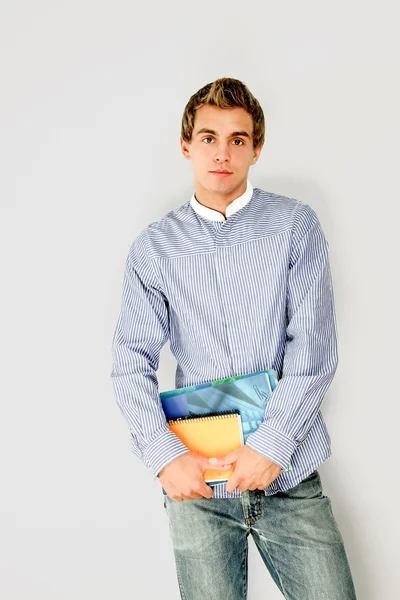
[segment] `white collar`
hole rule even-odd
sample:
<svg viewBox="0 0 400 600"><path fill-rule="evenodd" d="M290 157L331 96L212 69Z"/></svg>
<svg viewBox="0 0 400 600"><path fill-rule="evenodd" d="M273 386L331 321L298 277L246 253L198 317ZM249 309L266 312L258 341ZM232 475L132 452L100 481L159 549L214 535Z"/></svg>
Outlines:
<svg viewBox="0 0 400 600"><path fill-rule="evenodd" d="M196 198L194 192L191 198L190 203L193 209L204 218L216 221L225 221L234 213L246 205L251 199L253 192L253 188L249 180L247 180L247 186L244 193L229 204L226 209L226 216L215 210L200 204Z"/></svg>

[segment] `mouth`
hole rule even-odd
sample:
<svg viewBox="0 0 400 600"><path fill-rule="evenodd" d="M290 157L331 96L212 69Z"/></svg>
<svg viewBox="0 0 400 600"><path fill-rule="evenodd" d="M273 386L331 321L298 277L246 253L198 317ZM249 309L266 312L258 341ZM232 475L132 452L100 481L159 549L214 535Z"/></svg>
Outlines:
<svg viewBox="0 0 400 600"><path fill-rule="evenodd" d="M216 170L214 171L210 171L210 173L221 177L222 176L227 176L232 174L233 173L226 170Z"/></svg>

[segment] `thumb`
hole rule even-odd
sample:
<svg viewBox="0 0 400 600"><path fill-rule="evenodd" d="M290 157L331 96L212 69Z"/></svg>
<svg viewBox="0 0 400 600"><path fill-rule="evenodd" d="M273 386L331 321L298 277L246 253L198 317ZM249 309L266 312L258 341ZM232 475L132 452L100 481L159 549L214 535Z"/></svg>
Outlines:
<svg viewBox="0 0 400 600"><path fill-rule="evenodd" d="M209 459L205 457L201 457L203 458L200 458L200 464L203 471L203 472L212 469L228 470L231 466L231 465L224 462L218 463L218 464L210 462L213 459Z"/></svg>
<svg viewBox="0 0 400 600"><path fill-rule="evenodd" d="M225 455L215 458L209 458L209 463L215 466L221 466L229 464L230 465L237 460L237 451L233 451Z"/></svg>

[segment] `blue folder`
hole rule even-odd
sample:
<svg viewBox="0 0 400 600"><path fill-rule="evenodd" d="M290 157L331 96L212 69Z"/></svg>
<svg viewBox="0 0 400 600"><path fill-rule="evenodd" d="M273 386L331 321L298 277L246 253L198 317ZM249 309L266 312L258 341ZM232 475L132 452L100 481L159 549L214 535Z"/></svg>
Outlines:
<svg viewBox="0 0 400 600"><path fill-rule="evenodd" d="M239 412L242 421L244 442L245 443L249 435L257 429L264 419L265 408L270 397L278 382L278 375L275 370L270 369L263 371L228 378L163 392L160 393L160 399L167 421L179 418L234 412Z"/></svg>

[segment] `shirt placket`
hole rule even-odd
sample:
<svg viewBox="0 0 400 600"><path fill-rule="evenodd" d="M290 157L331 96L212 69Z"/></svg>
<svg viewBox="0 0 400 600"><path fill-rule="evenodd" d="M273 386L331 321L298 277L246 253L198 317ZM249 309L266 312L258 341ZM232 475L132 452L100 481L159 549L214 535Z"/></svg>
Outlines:
<svg viewBox="0 0 400 600"><path fill-rule="evenodd" d="M228 362L230 371L229 376L233 376L236 374L235 369L235 345L232 327L232 317L235 312L234 304L235 300L233 290L231 290L230 283L231 278L229 274L230 265L229 264L229 246L227 243L228 237L228 223L226 220L219 229L216 235L215 262L218 296L221 316L226 334L226 343L228 354Z"/></svg>

